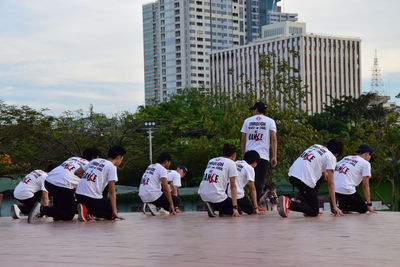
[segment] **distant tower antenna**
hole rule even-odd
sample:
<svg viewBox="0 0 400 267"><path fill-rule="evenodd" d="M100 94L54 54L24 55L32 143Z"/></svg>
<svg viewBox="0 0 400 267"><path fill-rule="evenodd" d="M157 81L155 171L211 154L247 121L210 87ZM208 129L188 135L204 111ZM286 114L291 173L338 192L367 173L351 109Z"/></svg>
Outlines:
<svg viewBox="0 0 400 267"><path fill-rule="evenodd" d="M378 62L377 50L375 50L374 64L373 65L372 71L371 88L371 92L377 93L383 95L384 92L383 91L384 84L382 78L381 73Z"/></svg>

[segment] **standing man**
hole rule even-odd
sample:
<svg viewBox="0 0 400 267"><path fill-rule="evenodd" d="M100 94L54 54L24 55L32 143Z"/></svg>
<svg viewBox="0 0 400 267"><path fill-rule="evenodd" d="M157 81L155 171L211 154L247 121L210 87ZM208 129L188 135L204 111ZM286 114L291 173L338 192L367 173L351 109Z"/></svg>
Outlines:
<svg viewBox="0 0 400 267"><path fill-rule="evenodd" d="M161 153L157 159L157 163L149 165L146 170L142 177L141 182L139 189L139 195L144 204L143 208L143 212L145 212L147 206L154 217L160 213L157 210L158 207L164 209L164 211L169 211L170 215L175 215L175 208L178 204L178 198L172 195L168 182L167 177L167 170L170 166L172 161L172 156L168 153Z"/></svg>
<svg viewBox="0 0 400 267"><path fill-rule="evenodd" d="M177 166L176 170L168 170L167 173L167 180L171 190L171 194L177 198L178 202L175 207L175 212L180 213L179 205L181 205L181 200L178 195L178 188L182 186L181 181L181 179L185 177L187 175L188 171L187 167L183 165L178 165L180 166Z"/></svg>
<svg viewBox="0 0 400 267"><path fill-rule="evenodd" d="M238 175L236 165L234 161L236 158L236 149L234 145L230 144L225 144L223 148L223 153L222 157L213 158L209 161L202 180L200 184L198 192L202 200L204 201L209 217L215 217L216 215L215 210L219 211L219 215L232 215L235 217L239 216L237 200L237 195L236 178ZM226 191L229 183L232 197L228 197Z"/></svg>
<svg viewBox="0 0 400 267"><path fill-rule="evenodd" d="M272 119L264 115L266 112L266 105L262 102L257 102L249 109L253 111L253 115L244 121L241 131L241 146L242 156L247 151L254 150L260 154L260 161L255 169L255 184L257 195L257 200L259 200L262 194L262 190L265 182L265 178L269 167L269 160L272 168L275 168L277 164L277 138L276 134L277 130L275 121ZM272 156L271 159L269 152L271 146Z"/></svg>
<svg viewBox="0 0 400 267"><path fill-rule="evenodd" d="M84 172L82 178L79 183L76 190L76 196L78 204L78 219L81 221L85 221L92 216L109 220L118 219L125 219L118 215L116 203L116 195L115 184L118 180L117 173L117 169L121 164L126 153L126 150L120 146L114 146L109 149L107 159L98 158L93 160L88 164L82 167L78 172ZM108 187L109 200L103 196L103 192L107 185Z"/></svg>
<svg viewBox="0 0 400 267"><path fill-rule="evenodd" d="M60 165L51 171L45 181L45 188L53 198L53 206L41 206L40 203L36 203L28 217L28 223L31 223L33 219L45 215L49 217L53 217L54 221L63 220L68 221L73 219L76 213L76 204L74 191L80 180L80 176L76 174L77 170L81 168L92 160L98 157L101 153L95 148L88 148L83 151L83 157L71 157Z"/></svg>
<svg viewBox="0 0 400 267"><path fill-rule="evenodd" d="M236 161L236 165L238 173L236 181L237 193L237 201L239 209L239 212L243 212L250 215L254 213L259 215L257 196L255 187L254 183L255 177L255 173L254 169L260 161L260 156L256 151L252 150L248 151L244 154L244 160ZM248 185L251 198L251 202L245 194L245 189L246 185ZM232 198L231 190L228 186L228 197Z"/></svg>
<svg viewBox="0 0 400 267"><path fill-rule="evenodd" d="M348 156L342 159L337 166L334 175L334 179L336 187L336 197L339 204L339 208L344 212L348 212L352 211L360 213L366 213L367 211L374 212L371 201L370 194L369 180L371 176L371 166L370 162L374 162L374 153L372 148L365 144L361 144L358 149L355 156ZM363 190L366 203L356 191L356 187L362 182L363 184Z"/></svg>
<svg viewBox="0 0 400 267"><path fill-rule="evenodd" d="M334 139L332 139L328 142L327 147L317 144L310 147L303 152L292 165L289 170L289 182L299 190L300 198L291 202L287 196L279 196L278 212L283 217L287 217L288 210L302 212L307 216L318 216L319 212L319 205L317 192L315 189L318 181L325 171L326 172L330 197L331 197L331 210L336 215L343 215L342 211L336 206L334 176L334 171L337 163L336 158L342 154L343 150L343 143Z"/></svg>

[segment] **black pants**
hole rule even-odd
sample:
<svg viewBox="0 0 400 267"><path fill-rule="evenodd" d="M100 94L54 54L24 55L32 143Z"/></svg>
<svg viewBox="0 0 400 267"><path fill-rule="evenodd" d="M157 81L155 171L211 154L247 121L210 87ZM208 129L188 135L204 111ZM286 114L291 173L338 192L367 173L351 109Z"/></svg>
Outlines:
<svg viewBox="0 0 400 267"><path fill-rule="evenodd" d="M290 210L301 212L308 216L318 216L319 210L319 204L318 199L317 192L315 189L308 186L300 180L296 178L291 176L289 179L290 183L298 189L301 197L302 202L300 203L295 201L291 201L290 204Z"/></svg>
<svg viewBox="0 0 400 267"><path fill-rule="evenodd" d="M343 211L352 211L360 213L365 213L369 210L368 209L366 204L360 195L356 192L356 193L349 195L342 194L338 193L335 194L337 200L339 204L339 208Z"/></svg>
<svg viewBox="0 0 400 267"><path fill-rule="evenodd" d="M261 198L267 172L268 171L269 161L268 161L264 159L260 159L260 162L259 162L254 170L255 170L255 186L257 194L257 202Z"/></svg>
<svg viewBox="0 0 400 267"><path fill-rule="evenodd" d="M41 190L35 193L34 192L34 196L28 199L22 200L17 200L23 204L17 206L19 207L19 208L23 214L28 215L32 208L33 208L34 204L41 201L42 193L42 191Z"/></svg>
<svg viewBox="0 0 400 267"><path fill-rule="evenodd" d="M229 215L233 215L233 210L232 199L228 197L223 201L218 203L209 203L213 206L214 210L219 211L219 214Z"/></svg>
<svg viewBox="0 0 400 267"><path fill-rule="evenodd" d="M49 217L53 217L55 221L56 220L63 220L67 221L73 219L76 213L76 203L73 189L64 188L62 187L56 186L46 181L45 182L45 187L49 193L49 194L53 199L53 207L43 207L42 211L42 215L45 215Z"/></svg>
<svg viewBox="0 0 400 267"><path fill-rule="evenodd" d="M244 196L243 198L237 200L237 205L238 203L239 210L249 215L254 213L254 208L251 201L246 197L248 196Z"/></svg>
<svg viewBox="0 0 400 267"><path fill-rule="evenodd" d="M161 207L165 209L167 211L169 211L169 208L170 204L166 197L164 193L158 198L158 199L151 203L153 204L157 207ZM178 197L171 194L172 199L173 201L174 207L178 207L181 203L181 201Z"/></svg>
<svg viewBox="0 0 400 267"><path fill-rule="evenodd" d="M87 196L76 194L77 202L83 204L87 207L88 211L88 213L95 216L95 217L109 219L107 220L112 220L113 218L112 209L110 201L106 198L99 199L95 199Z"/></svg>

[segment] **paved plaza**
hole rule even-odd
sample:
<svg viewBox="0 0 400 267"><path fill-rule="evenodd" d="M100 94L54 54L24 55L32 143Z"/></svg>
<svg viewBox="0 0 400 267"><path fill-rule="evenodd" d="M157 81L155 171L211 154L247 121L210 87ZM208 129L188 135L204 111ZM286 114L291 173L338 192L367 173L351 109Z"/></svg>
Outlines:
<svg viewBox="0 0 400 267"><path fill-rule="evenodd" d="M0 226L1 241L0 250L0 266L386 266L400 266L400 213L383 212L365 215L351 214L344 217L335 217L327 213L317 218L304 217L292 211L285 220L273 212L260 216L243 216L239 218L224 217L220 218L209 218L205 212L189 212L176 216L164 216L154 217L137 213L125 213L126 221L79 222L75 218L73 222L53 222L49 219L40 220L28 225L25 220L14 220L8 217L0 217Z"/></svg>

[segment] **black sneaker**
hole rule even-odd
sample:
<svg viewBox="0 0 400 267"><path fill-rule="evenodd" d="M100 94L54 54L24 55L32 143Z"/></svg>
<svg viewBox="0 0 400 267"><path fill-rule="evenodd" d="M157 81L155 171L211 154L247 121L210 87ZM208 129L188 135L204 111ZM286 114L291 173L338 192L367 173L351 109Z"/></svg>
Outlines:
<svg viewBox="0 0 400 267"><path fill-rule="evenodd" d="M41 205L38 201L33 207L30 212L28 218L27 222L30 223L32 223L34 219L36 219L40 217L41 215Z"/></svg>
<svg viewBox="0 0 400 267"><path fill-rule="evenodd" d="M216 214L211 204L212 203L207 202L203 202L205 203L206 210L207 208L208 216L211 217L216 217Z"/></svg>

